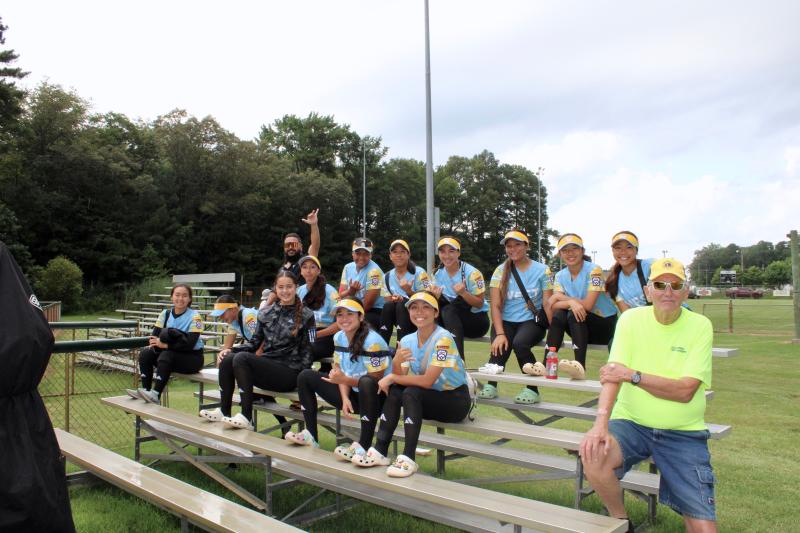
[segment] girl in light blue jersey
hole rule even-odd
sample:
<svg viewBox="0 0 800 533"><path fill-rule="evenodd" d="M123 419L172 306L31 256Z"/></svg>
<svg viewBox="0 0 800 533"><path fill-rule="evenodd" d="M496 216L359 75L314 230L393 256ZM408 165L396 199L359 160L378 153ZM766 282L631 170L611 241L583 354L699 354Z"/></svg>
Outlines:
<svg viewBox="0 0 800 533"><path fill-rule="evenodd" d="M650 269L653 259L637 259L639 244L638 238L633 232L623 231L616 234L612 239L612 253L615 260L605 284L608 295L614 301L621 313L633 307L649 305L644 290L650 273Z"/></svg>
<svg viewBox="0 0 800 533"><path fill-rule="evenodd" d="M532 375L544 375L546 371L544 365L536 360L532 350L546 335L548 320L543 303L552 296L552 278L550 270L547 266L528 257L529 239L522 231L514 230L507 233L501 243L505 248L507 260L495 269L490 282L490 295L492 319L490 363L505 366L513 348L522 371ZM540 401L537 387L529 385L515 397L515 403L532 404ZM489 399L498 397L497 382L489 381L480 393L478 397Z"/></svg>
<svg viewBox="0 0 800 533"><path fill-rule="evenodd" d="M396 325L398 342L402 337L415 331L416 327L411 323L405 303L414 292L430 289L430 280L426 271L410 259L410 247L405 240L397 239L390 244L390 259L395 267L384 275L385 282L382 295L385 301L381 318L380 334L388 344L393 330Z"/></svg>
<svg viewBox="0 0 800 533"><path fill-rule="evenodd" d="M306 427L303 431L286 433L285 439L295 444L318 446L317 415L317 396L340 409L346 417L359 413L361 424L360 439L348 446L338 446L333 453L337 458L358 464L359 458L366 455L366 449L371 448L374 432L385 396L378 394L378 382L389 370L391 363L389 348L380 335L371 330L364 318L364 310L358 299L342 299L335 305L336 321L340 329L335 335L334 367L328 375L311 369L305 370L298 376L297 386Z"/></svg>
<svg viewBox="0 0 800 533"><path fill-rule="evenodd" d="M472 265L460 260L461 246L460 242L451 236L440 239L437 246L439 258L442 265L434 274L430 291L436 296L440 310L439 323L454 336L460 357L464 358L464 338L479 338L485 335L489 327L488 309L489 305L485 299L486 286L482 273Z"/></svg>
<svg viewBox="0 0 800 533"><path fill-rule="evenodd" d="M326 283L326 279L321 272L321 264L318 258L309 255L302 258L298 261L301 276L305 283L298 288L298 297L303 301L303 305L314 312L316 327L316 339L311 345L313 361L318 361L322 359L332 357L334 350L334 335L339 331L339 327L334 320L333 313L334 308L339 299L339 295L335 288ZM320 370L326 374L331 368L330 363L322 362Z"/></svg>
<svg viewBox="0 0 800 533"><path fill-rule="evenodd" d="M551 321L547 337L547 347L561 348L565 332L569 332L573 345L575 361L559 358L559 372L566 374L575 379L584 379L586 353L589 344L611 344L617 317L617 308L605 292L605 285L602 268L592 262L585 252L581 237L573 233L561 235L556 248L566 266L555 275L553 294L549 301Z"/></svg>
<svg viewBox="0 0 800 533"><path fill-rule="evenodd" d="M343 269L338 291L341 298L357 298L362 301L366 314L366 319L376 332L380 329L382 309L384 305L384 299L381 294L384 286L384 274L380 267L372 260L373 244L371 240L364 238L356 238L353 242L351 247L353 262L347 264Z"/></svg>
<svg viewBox="0 0 800 533"><path fill-rule="evenodd" d="M468 416L471 405L468 380L463 360L458 353L453 336L445 329L437 325L438 302L430 292L417 292L406 303L412 320L418 331L402 338L394 359L392 373L385 376L378 383L379 389L387 394L375 447L369 451L362 466L387 464L388 448L400 419L401 406L404 418L404 450L387 469L387 475L394 477L406 477L412 475L418 468L414 458L423 418L446 422L459 422Z"/></svg>
<svg viewBox="0 0 800 533"><path fill-rule="evenodd" d="M128 390L128 394L134 397L139 397L151 403L160 403L160 396L166 386L172 372L189 373L197 373L203 366L203 350L204 344L200 336L204 328L202 318L196 310L191 309L192 297L192 288L185 284L176 284L172 289L170 294L173 306L161 312L155 324L149 340L149 346L141 350L139 356L140 377L142 387L136 391ZM155 369L155 379L152 377Z"/></svg>

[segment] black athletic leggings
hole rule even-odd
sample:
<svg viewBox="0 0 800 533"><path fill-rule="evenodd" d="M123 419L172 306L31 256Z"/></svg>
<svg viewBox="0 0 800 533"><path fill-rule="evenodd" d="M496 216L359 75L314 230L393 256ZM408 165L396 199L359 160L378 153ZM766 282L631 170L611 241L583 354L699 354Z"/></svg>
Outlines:
<svg viewBox="0 0 800 533"><path fill-rule="evenodd" d="M381 323L379 331L380 334L388 344L395 326L397 330L396 338L398 342L404 336L414 332L418 329L412 323L407 309L405 306L405 300L397 302L385 301L381 317Z"/></svg>
<svg viewBox="0 0 800 533"><path fill-rule="evenodd" d="M560 349L564 337L564 333L568 331L573 343L575 360L585 367L586 353L589 344L606 344L610 350L617 320L617 315L602 317L588 311L585 321L579 322L571 311L565 310L556 310L553 314L547 336L547 346L554 346Z"/></svg>
<svg viewBox="0 0 800 533"><path fill-rule="evenodd" d="M252 420L253 392L253 386L276 392L289 392L295 390L299 372L266 355L259 356L251 352L238 352L232 358L232 379L227 370L223 371L223 367L227 369L226 362L231 356L226 357L220 366L219 381L222 393L221 406L224 415L226 408L230 413L234 384L234 378L239 388L241 403L241 412L248 420ZM285 418L276 416L279 423L284 424Z"/></svg>
<svg viewBox="0 0 800 533"><path fill-rule="evenodd" d="M535 363L536 359L531 348L543 340L547 331L533 320L529 320L524 322L515 322L503 321L503 328L508 344L506 349L502 354L498 355L490 354L489 362L500 365L505 367L513 349L516 356L520 369L527 363ZM529 389L538 393L538 386L527 385ZM494 328L491 328L491 338L493 342L496 335ZM489 385L497 386L497 381L489 381Z"/></svg>
<svg viewBox="0 0 800 533"><path fill-rule="evenodd" d="M467 385L463 385L455 389L447 391L440 391L413 386L407 387L394 384L390 388L388 397L385 401L375 447L382 455L387 456L389 445L399 422L401 405L405 416L404 423L404 431L405 441L403 454L414 461L415 453L423 419L435 420L443 422L461 422L469 413L471 402Z"/></svg>
<svg viewBox="0 0 800 533"><path fill-rule="evenodd" d="M311 369L306 369L298 377L297 386L306 426L314 439L318 441L317 413L318 411L316 394L338 409L342 409L342 400L338 385L323 380L324 374ZM358 392L351 388L349 398L355 412L360 415L361 429L359 444L366 450L371 446L379 415L386 396L378 393L377 381L366 374L358 380Z"/></svg>
<svg viewBox="0 0 800 533"><path fill-rule="evenodd" d="M444 298L440 298L439 303L440 307L439 324L446 329L454 336L459 353L462 359L465 359L464 344L464 338L478 338L485 335L489 327L489 320L487 312L472 313L471 308L449 302Z"/></svg>
<svg viewBox="0 0 800 533"><path fill-rule="evenodd" d="M380 332L381 322L382 309L373 307L366 311L365 315L365 319L370 325L375 332Z"/></svg>
<svg viewBox="0 0 800 533"><path fill-rule="evenodd" d="M318 361L324 358L328 358L333 356L334 348L334 340L333 342L334 335L329 335L329 336L318 338L310 345L312 354L312 361ZM322 362L320 365L320 371L326 373L330 371L332 367L330 362Z"/></svg>
<svg viewBox="0 0 800 533"><path fill-rule="evenodd" d="M154 389L157 393L161 394L166 386L172 372L176 372L189 374L199 372L204 363L203 350L183 351L164 350L147 346L139 352L139 363L141 383L142 387L147 390ZM156 373L154 382L153 375L154 369Z"/></svg>

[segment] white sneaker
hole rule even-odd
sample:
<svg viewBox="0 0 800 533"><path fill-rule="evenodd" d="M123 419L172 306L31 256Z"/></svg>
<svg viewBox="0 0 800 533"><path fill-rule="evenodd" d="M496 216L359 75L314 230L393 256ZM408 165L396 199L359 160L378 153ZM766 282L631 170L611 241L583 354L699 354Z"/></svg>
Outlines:
<svg viewBox="0 0 800 533"><path fill-rule="evenodd" d="M355 465L363 467L386 466L390 464L389 459L376 450L373 446L364 454L356 453L353 457L351 461Z"/></svg>
<svg viewBox="0 0 800 533"><path fill-rule="evenodd" d="M238 413L238 414L232 417L222 417L222 422L229 427L236 429L241 429L254 430L254 427L250 420L247 419L242 413Z"/></svg>
<svg viewBox="0 0 800 533"><path fill-rule="evenodd" d="M214 409L204 409L199 411L199 416L213 422L217 422L222 420L224 416L220 408L216 408Z"/></svg>
<svg viewBox="0 0 800 533"><path fill-rule="evenodd" d="M125 390L128 395L129 396L134 399L142 399L137 390L133 389L125 389Z"/></svg>
<svg viewBox="0 0 800 533"><path fill-rule="evenodd" d="M160 405L160 395L156 392L152 390L148 390L141 388L137 389L139 397L146 401L146 402L155 404Z"/></svg>
<svg viewBox="0 0 800 533"><path fill-rule="evenodd" d="M404 455L399 455L392 464L392 465L387 468L387 475L391 477L397 477L399 478L408 477L414 474L418 469L417 463Z"/></svg>
<svg viewBox="0 0 800 533"><path fill-rule="evenodd" d="M416 455L426 456L430 455L432 450L427 448L421 447L417 447L416 450Z"/></svg>
<svg viewBox="0 0 800 533"><path fill-rule="evenodd" d="M366 453L362 446L358 442L354 442L347 446L342 445L335 447L334 454L336 458L343 461L350 462L354 456L354 455L359 454L363 455Z"/></svg>
<svg viewBox="0 0 800 533"><path fill-rule="evenodd" d="M295 432L289 431L284 435L284 439L294 444L305 446L310 446L319 447L319 445L312 435L307 429L302 430L304 431L299 432Z"/></svg>

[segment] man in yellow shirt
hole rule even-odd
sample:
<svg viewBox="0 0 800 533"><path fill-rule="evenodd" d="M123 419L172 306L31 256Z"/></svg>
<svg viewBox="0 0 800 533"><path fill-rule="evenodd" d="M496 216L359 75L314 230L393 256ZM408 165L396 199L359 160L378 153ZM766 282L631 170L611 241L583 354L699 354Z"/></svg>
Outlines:
<svg viewBox="0 0 800 533"><path fill-rule="evenodd" d="M659 500L681 514L688 532L716 532L714 477L707 445L708 433L704 420L705 391L711 384L713 330L710 320L681 306L688 295L684 265L672 258L653 262L646 292L653 305L629 310L619 318L608 363L600 371L601 391L595 424L582 441L580 451L586 477L613 517L627 519L619 479L633 466L651 456L661 473Z"/></svg>

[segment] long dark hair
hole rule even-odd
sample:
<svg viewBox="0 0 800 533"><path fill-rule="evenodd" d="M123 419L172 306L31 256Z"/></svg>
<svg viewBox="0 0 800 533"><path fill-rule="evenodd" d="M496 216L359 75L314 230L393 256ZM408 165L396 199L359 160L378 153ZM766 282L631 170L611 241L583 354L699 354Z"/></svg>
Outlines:
<svg viewBox="0 0 800 533"><path fill-rule="evenodd" d="M499 288L500 294L499 301L501 310L503 307L508 288L511 272L512 265L513 261L508 257L503 264L504 268ZM515 231L521 233L527 237L527 236L523 230L515 228L509 231ZM529 247L529 243L525 243Z"/></svg>
<svg viewBox="0 0 800 533"><path fill-rule="evenodd" d="M350 352L350 358L352 362L355 362L364 349L365 340L371 328L363 315L358 328L355 332L349 346ZM363 303L360 299L353 297L347 299L350 299L359 303L363 307Z"/></svg>
<svg viewBox="0 0 800 533"><path fill-rule="evenodd" d="M294 303L295 307L294 324L294 328L292 331L292 336L296 336L302 324L303 301L295 294ZM297 277L289 270L281 269L275 279L275 285L277 285L278 280L281 278L289 278L297 288L298 282Z"/></svg>
<svg viewBox="0 0 800 533"><path fill-rule="evenodd" d="M622 267L618 262L615 262L605 282L606 291L612 300L615 301L619 290L619 277ZM623 233L628 233L638 239L638 237L632 232L624 229ZM637 269L638 267L638 257L637 259ZM638 254L638 247L637 249L637 256ZM614 244L612 243L612 249Z"/></svg>
<svg viewBox="0 0 800 533"><path fill-rule="evenodd" d="M320 309L324 305L326 298L326 279L322 273L320 273L312 286L303 298L303 304L311 309L316 310Z"/></svg>

